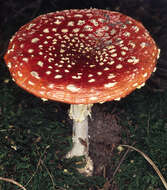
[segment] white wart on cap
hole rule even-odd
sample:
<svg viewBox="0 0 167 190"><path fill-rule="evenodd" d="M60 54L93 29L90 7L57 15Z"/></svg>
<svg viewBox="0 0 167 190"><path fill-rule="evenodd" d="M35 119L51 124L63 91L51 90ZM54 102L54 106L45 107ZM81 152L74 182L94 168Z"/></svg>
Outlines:
<svg viewBox="0 0 167 190"><path fill-rule="evenodd" d="M157 58L160 54L154 41L141 23L123 14L106 10L90 9L83 10L68 10L46 14L38 17L22 27L14 35L9 44L8 50L5 56L5 60L8 67L13 78L17 84L29 92L42 98L74 104L89 104L99 102L103 102L124 97L141 85L149 78L155 67Z"/></svg>

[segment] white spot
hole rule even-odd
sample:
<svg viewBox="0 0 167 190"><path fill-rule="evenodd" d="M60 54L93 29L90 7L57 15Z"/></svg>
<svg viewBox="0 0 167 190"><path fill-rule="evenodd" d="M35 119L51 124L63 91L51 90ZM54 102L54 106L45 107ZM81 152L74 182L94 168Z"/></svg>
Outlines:
<svg viewBox="0 0 167 190"><path fill-rule="evenodd" d="M52 39L52 36L47 36L46 39Z"/></svg>
<svg viewBox="0 0 167 190"><path fill-rule="evenodd" d="M71 22L68 22L67 26L74 26L74 22L73 21L69 21Z"/></svg>
<svg viewBox="0 0 167 190"><path fill-rule="evenodd" d="M92 26L88 25L85 25L84 28L85 31L92 31L93 30Z"/></svg>
<svg viewBox="0 0 167 190"><path fill-rule="evenodd" d="M57 28L52 28L53 33L54 32L57 32Z"/></svg>
<svg viewBox="0 0 167 190"><path fill-rule="evenodd" d="M45 102L46 101L47 101L49 100L45 98L41 98L41 100Z"/></svg>
<svg viewBox="0 0 167 190"><path fill-rule="evenodd" d="M119 61L123 61L124 59L121 57L118 58Z"/></svg>
<svg viewBox="0 0 167 190"><path fill-rule="evenodd" d="M98 17L98 21L102 23L106 22L105 21L105 19L99 18Z"/></svg>
<svg viewBox="0 0 167 190"><path fill-rule="evenodd" d="M98 75L102 75L102 72L97 72Z"/></svg>
<svg viewBox="0 0 167 190"><path fill-rule="evenodd" d="M144 54L148 54L148 51L144 51Z"/></svg>
<svg viewBox="0 0 167 190"><path fill-rule="evenodd" d="M115 98L117 99L113 99L116 101L120 101L121 98Z"/></svg>
<svg viewBox="0 0 167 190"><path fill-rule="evenodd" d="M147 47L146 46L146 42L143 42L140 44L141 48Z"/></svg>
<svg viewBox="0 0 167 190"><path fill-rule="evenodd" d="M64 16L56 16L55 18L59 19L64 20Z"/></svg>
<svg viewBox="0 0 167 190"><path fill-rule="evenodd" d="M49 83L48 88L53 89L54 88L54 84L50 84Z"/></svg>
<svg viewBox="0 0 167 190"><path fill-rule="evenodd" d="M112 83L108 83L103 86L107 88L113 87L118 83L116 82Z"/></svg>
<svg viewBox="0 0 167 190"><path fill-rule="evenodd" d="M122 49L128 51L128 47L124 46L123 48L122 46Z"/></svg>
<svg viewBox="0 0 167 190"><path fill-rule="evenodd" d="M88 99L93 101L99 99L96 97L91 97Z"/></svg>
<svg viewBox="0 0 167 190"><path fill-rule="evenodd" d="M77 24L77 25L81 25L85 24L85 21L83 20L79 20Z"/></svg>
<svg viewBox="0 0 167 190"><path fill-rule="evenodd" d="M114 30L113 28L110 33L112 35L114 35L116 32L115 28Z"/></svg>
<svg viewBox="0 0 167 190"><path fill-rule="evenodd" d="M101 66L105 64L102 62L100 62L99 65L101 65Z"/></svg>
<svg viewBox="0 0 167 190"><path fill-rule="evenodd" d="M30 23L27 27L26 29L29 30L34 26L37 24L34 23Z"/></svg>
<svg viewBox="0 0 167 190"><path fill-rule="evenodd" d="M33 43L35 43L39 41L39 38L34 38L30 41Z"/></svg>
<svg viewBox="0 0 167 190"><path fill-rule="evenodd" d="M99 25L97 21L95 19L91 19L90 22L94 24L94 26L98 26Z"/></svg>
<svg viewBox="0 0 167 190"><path fill-rule="evenodd" d="M110 73L108 77L108 79L110 79L115 78L115 75L111 73Z"/></svg>
<svg viewBox="0 0 167 190"><path fill-rule="evenodd" d="M38 49L42 49L43 47L43 45L41 43L38 47L40 48Z"/></svg>
<svg viewBox="0 0 167 190"><path fill-rule="evenodd" d="M135 32L138 32L139 30L140 29L136 26L132 26L132 30L133 28Z"/></svg>
<svg viewBox="0 0 167 190"><path fill-rule="evenodd" d="M147 77L148 73L144 73L146 74L143 74L143 77Z"/></svg>
<svg viewBox="0 0 167 190"><path fill-rule="evenodd" d="M139 89L145 85L145 83L142 84L138 86L137 85L137 89Z"/></svg>
<svg viewBox="0 0 167 190"><path fill-rule="evenodd" d="M105 67L104 70L105 71L109 70L109 68L107 67Z"/></svg>
<svg viewBox="0 0 167 190"><path fill-rule="evenodd" d="M89 73L88 77L92 77L94 75L90 74Z"/></svg>
<svg viewBox="0 0 167 190"><path fill-rule="evenodd" d="M43 52L40 52L37 54L42 55L43 55Z"/></svg>
<svg viewBox="0 0 167 190"><path fill-rule="evenodd" d="M138 86L138 83L135 83L131 86L135 87Z"/></svg>
<svg viewBox="0 0 167 190"><path fill-rule="evenodd" d="M131 57L132 58L127 60L128 63L132 63L135 64L139 62L139 58L138 60L135 56L131 56Z"/></svg>
<svg viewBox="0 0 167 190"><path fill-rule="evenodd" d="M28 58L25 57L21 59L24 60L22 61L28 62Z"/></svg>
<svg viewBox="0 0 167 190"><path fill-rule="evenodd" d="M90 83L95 82L95 79L91 79L87 81Z"/></svg>
<svg viewBox="0 0 167 190"><path fill-rule="evenodd" d="M121 55L124 55L122 56L126 55L126 52L125 51L121 51Z"/></svg>
<svg viewBox="0 0 167 190"><path fill-rule="evenodd" d="M159 59L160 55L160 49L158 49L157 59Z"/></svg>
<svg viewBox="0 0 167 190"><path fill-rule="evenodd" d="M116 42L115 43L116 45L120 45L123 44L124 41L120 39L122 38L118 38Z"/></svg>
<svg viewBox="0 0 167 190"><path fill-rule="evenodd" d="M73 79L81 79L81 76L72 76Z"/></svg>
<svg viewBox="0 0 167 190"><path fill-rule="evenodd" d="M113 53L115 54L111 54L111 57L116 57L117 55L117 53Z"/></svg>
<svg viewBox="0 0 167 190"><path fill-rule="evenodd" d="M54 23L59 25L60 23L61 25L61 21L60 20L56 20Z"/></svg>
<svg viewBox="0 0 167 190"><path fill-rule="evenodd" d="M66 51L64 49L60 49L60 53L64 53Z"/></svg>
<svg viewBox="0 0 167 190"><path fill-rule="evenodd" d="M110 51L110 53L114 53L116 51L115 47L113 50L113 46L108 46L108 49L112 49Z"/></svg>
<svg viewBox="0 0 167 190"><path fill-rule="evenodd" d="M22 44L21 43L20 48L24 48L24 44Z"/></svg>
<svg viewBox="0 0 167 190"><path fill-rule="evenodd" d="M73 67L71 65L67 65L68 69L69 68Z"/></svg>
<svg viewBox="0 0 167 190"><path fill-rule="evenodd" d="M62 75L54 75L56 76L53 78L58 79L62 78Z"/></svg>
<svg viewBox="0 0 167 190"><path fill-rule="evenodd" d="M127 37L129 37L131 35L130 32L125 32L123 35Z"/></svg>
<svg viewBox="0 0 167 190"><path fill-rule="evenodd" d="M75 14L74 17L82 18L84 16L81 14Z"/></svg>
<svg viewBox="0 0 167 190"><path fill-rule="evenodd" d="M7 65L10 70L12 66L11 62L8 62Z"/></svg>
<svg viewBox="0 0 167 190"><path fill-rule="evenodd" d="M43 67L43 63L44 64L42 61L38 61L37 64L38 65L41 67Z"/></svg>
<svg viewBox="0 0 167 190"><path fill-rule="evenodd" d="M48 44L48 41L44 41L44 44Z"/></svg>
<svg viewBox="0 0 167 190"><path fill-rule="evenodd" d="M68 84L66 88L70 91L73 92L77 92L81 89L79 87L78 89L75 85L71 84L69 86Z"/></svg>
<svg viewBox="0 0 167 190"><path fill-rule="evenodd" d="M49 57L48 62L50 62L54 61L54 58L50 58Z"/></svg>
<svg viewBox="0 0 167 190"><path fill-rule="evenodd" d="M113 59L112 61L107 64L112 65L114 64L114 63Z"/></svg>
<svg viewBox="0 0 167 190"><path fill-rule="evenodd" d="M38 79L40 79L39 75L36 71L32 71L31 74L32 76Z"/></svg>
<svg viewBox="0 0 167 190"><path fill-rule="evenodd" d="M74 34L75 33L78 33L80 29L78 28L77 28L73 29Z"/></svg>
<svg viewBox="0 0 167 190"><path fill-rule="evenodd" d="M154 73L156 70L156 66L153 71Z"/></svg>
<svg viewBox="0 0 167 190"><path fill-rule="evenodd" d="M131 40L128 44L131 46L133 47L131 48L135 48L136 44L135 46L135 42L134 44Z"/></svg>
<svg viewBox="0 0 167 190"><path fill-rule="evenodd" d="M68 31L68 29L62 29L61 32L63 33L67 33Z"/></svg>
<svg viewBox="0 0 167 190"><path fill-rule="evenodd" d="M118 69L124 68L123 67L123 65L121 64L119 64L115 67Z"/></svg>
<svg viewBox="0 0 167 190"><path fill-rule="evenodd" d="M57 39L53 39L52 44L56 44L57 43Z"/></svg>
<svg viewBox="0 0 167 190"><path fill-rule="evenodd" d="M49 29L47 28L46 28L42 31L45 33L49 33Z"/></svg>
<svg viewBox="0 0 167 190"><path fill-rule="evenodd" d="M85 36L82 32L81 34L78 35L81 37L81 38Z"/></svg>
<svg viewBox="0 0 167 190"><path fill-rule="evenodd" d="M24 75L19 71L18 72L18 76L21 77Z"/></svg>
<svg viewBox="0 0 167 190"><path fill-rule="evenodd" d="M32 49L28 49L28 53L31 53L35 51Z"/></svg>
<svg viewBox="0 0 167 190"><path fill-rule="evenodd" d="M32 81L28 81L28 84L33 85L31 86L35 85Z"/></svg>
<svg viewBox="0 0 167 190"><path fill-rule="evenodd" d="M49 75L51 74L51 71L46 71L46 74Z"/></svg>

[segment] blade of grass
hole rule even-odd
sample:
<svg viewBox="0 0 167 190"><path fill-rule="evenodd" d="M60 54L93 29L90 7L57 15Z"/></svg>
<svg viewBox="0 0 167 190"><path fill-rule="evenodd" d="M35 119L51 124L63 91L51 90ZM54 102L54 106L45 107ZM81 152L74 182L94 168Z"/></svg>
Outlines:
<svg viewBox="0 0 167 190"><path fill-rule="evenodd" d="M121 165L125 159L125 158L129 152L130 148L129 147L122 157L119 163L118 164L118 165L113 173L112 179L111 182L115 176ZM132 147L135 143L135 142L132 144Z"/></svg>
<svg viewBox="0 0 167 190"><path fill-rule="evenodd" d="M132 146L128 145L121 145L121 146L129 148L136 151L142 155L149 163L154 169L158 175L162 182L166 190L167 190L167 183L165 179L158 168L154 163L145 153L138 149Z"/></svg>
<svg viewBox="0 0 167 190"><path fill-rule="evenodd" d="M12 179L0 177L0 180L8 182L16 185L22 189L25 190L27 189L19 183Z"/></svg>
<svg viewBox="0 0 167 190"><path fill-rule="evenodd" d="M56 186L54 182L53 176L50 172L48 168L46 166L43 160L42 161L42 156L38 150L37 148L37 152L40 157L40 162L46 170L52 182L53 188L54 189L56 190L55 187ZM49 147L50 146L47 146L47 150Z"/></svg>
<svg viewBox="0 0 167 190"><path fill-rule="evenodd" d="M45 151L50 147L48 146L47 146L42 154L41 154L37 164L36 170L35 171L26 184L24 185L25 187L28 186L29 182L30 183L32 179L36 174L38 170L42 160L43 155L47 152ZM36 148L37 150L37 147Z"/></svg>

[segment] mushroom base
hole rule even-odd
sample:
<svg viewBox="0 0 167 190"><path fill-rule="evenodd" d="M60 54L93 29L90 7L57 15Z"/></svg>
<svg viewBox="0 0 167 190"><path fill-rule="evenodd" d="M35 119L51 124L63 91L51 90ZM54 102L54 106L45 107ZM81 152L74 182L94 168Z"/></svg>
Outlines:
<svg viewBox="0 0 167 190"><path fill-rule="evenodd" d="M93 170L93 164L90 158L89 156L88 158L89 149L88 130L88 116L91 116L91 109L92 105L72 104L74 105L71 105L69 113L70 118L73 120L73 133L72 137L73 143L73 147L71 151L70 150L66 156L66 158L71 158L75 156L85 156L86 158L86 164L85 169L80 170L83 171L80 173L84 173L87 175L91 175L91 174Z"/></svg>

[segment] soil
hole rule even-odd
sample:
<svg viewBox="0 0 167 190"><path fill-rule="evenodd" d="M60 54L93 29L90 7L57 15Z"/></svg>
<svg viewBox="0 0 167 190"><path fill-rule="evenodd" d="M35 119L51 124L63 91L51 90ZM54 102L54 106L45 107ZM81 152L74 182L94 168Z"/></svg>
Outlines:
<svg viewBox="0 0 167 190"><path fill-rule="evenodd" d="M93 106L91 117L89 121L89 133L90 139L89 154L94 164L94 171L93 175L96 176L103 176L107 179L109 180L112 178L116 165L113 158L115 154L119 154L116 148L121 142L121 130L122 128L119 123L119 119L117 114L113 113L109 113L106 108L103 105L97 104ZM110 183L106 183L107 187L107 189L118 190L116 184L112 183L112 187Z"/></svg>

